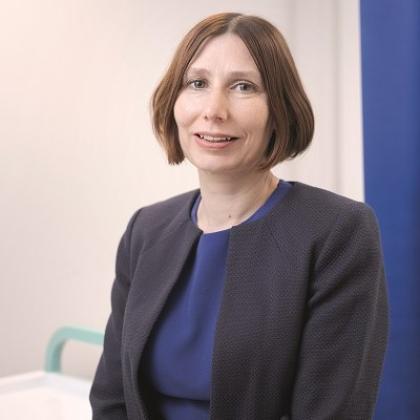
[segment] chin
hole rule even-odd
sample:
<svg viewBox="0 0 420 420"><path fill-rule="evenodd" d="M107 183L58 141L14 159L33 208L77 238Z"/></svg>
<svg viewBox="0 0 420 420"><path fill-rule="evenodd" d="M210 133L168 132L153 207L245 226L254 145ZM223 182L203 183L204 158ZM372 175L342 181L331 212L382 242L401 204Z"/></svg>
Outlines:
<svg viewBox="0 0 420 420"><path fill-rule="evenodd" d="M227 174L235 172L235 168L223 166L219 166L209 165L207 166L196 166L196 168L200 171L204 173L215 174Z"/></svg>
<svg viewBox="0 0 420 420"><path fill-rule="evenodd" d="M212 168L215 168L223 166L227 163L227 159L223 159L223 157L219 156L215 156L207 155L203 153L187 153L186 154L184 150L184 155L190 163L198 169L209 170Z"/></svg>
<svg viewBox="0 0 420 420"><path fill-rule="evenodd" d="M196 167L198 171L214 174L233 173L237 168L238 170L237 165L233 164L218 162L205 162L191 161L192 165Z"/></svg>

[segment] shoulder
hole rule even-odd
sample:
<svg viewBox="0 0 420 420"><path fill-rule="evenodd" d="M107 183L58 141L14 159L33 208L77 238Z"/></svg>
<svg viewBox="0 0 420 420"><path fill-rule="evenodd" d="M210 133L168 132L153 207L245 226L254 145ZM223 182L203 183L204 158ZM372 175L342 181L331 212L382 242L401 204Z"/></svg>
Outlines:
<svg viewBox="0 0 420 420"><path fill-rule="evenodd" d="M296 241L301 241L313 243L325 241L332 231L340 231L343 235L350 234L352 230L363 231L370 235L377 235L377 222L375 214L369 205L320 188L297 182L292 182L292 187L280 204L278 211L274 212L270 224L275 236L279 238L287 232L289 237L294 237Z"/></svg>
<svg viewBox="0 0 420 420"><path fill-rule="evenodd" d="M311 186L300 182L294 182L292 190L293 192L293 199L302 211L312 209L312 211L320 211L327 216L331 216L339 212L351 212L355 209L362 211L371 211L370 207L366 204L318 187Z"/></svg>
<svg viewBox="0 0 420 420"><path fill-rule="evenodd" d="M141 208L141 221L149 226L153 226L157 224L161 227L176 219L183 219L189 212L190 207L198 193L198 190L196 189L169 198Z"/></svg>
<svg viewBox="0 0 420 420"><path fill-rule="evenodd" d="M134 242L134 248L138 248L141 242L145 240L151 241L156 240L179 228L188 221L191 207L198 193L198 189L195 189L143 207L139 209L134 213L129 222L126 233L129 237L130 243Z"/></svg>
<svg viewBox="0 0 420 420"><path fill-rule="evenodd" d="M357 201L330 191L295 181L289 195L289 204L293 213L297 216L302 217L302 221L315 222L323 224L330 224L332 220L339 218L369 218L375 215L370 206L363 202Z"/></svg>

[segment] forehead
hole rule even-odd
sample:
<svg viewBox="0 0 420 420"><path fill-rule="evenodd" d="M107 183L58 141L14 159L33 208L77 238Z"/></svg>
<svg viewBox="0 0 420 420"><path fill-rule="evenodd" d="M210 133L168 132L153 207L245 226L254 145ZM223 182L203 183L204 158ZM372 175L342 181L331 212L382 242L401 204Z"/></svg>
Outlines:
<svg viewBox="0 0 420 420"><path fill-rule="evenodd" d="M247 47L240 37L234 34L224 34L209 39L202 45L196 55L191 62L189 66L189 70L193 70L197 68L211 70L223 69L238 72L253 72L259 74L258 69Z"/></svg>

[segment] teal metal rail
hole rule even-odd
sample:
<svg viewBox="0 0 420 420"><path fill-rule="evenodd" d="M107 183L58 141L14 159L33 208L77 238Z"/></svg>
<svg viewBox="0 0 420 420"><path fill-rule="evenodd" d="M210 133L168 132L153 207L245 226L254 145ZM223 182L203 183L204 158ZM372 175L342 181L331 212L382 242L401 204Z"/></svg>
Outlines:
<svg viewBox="0 0 420 420"><path fill-rule="evenodd" d="M71 340L103 346L104 333L99 331L92 330L85 328L70 326L66 326L57 330L52 336L49 341L46 352L45 365L45 370L48 372L61 372L61 357L64 344L68 341Z"/></svg>

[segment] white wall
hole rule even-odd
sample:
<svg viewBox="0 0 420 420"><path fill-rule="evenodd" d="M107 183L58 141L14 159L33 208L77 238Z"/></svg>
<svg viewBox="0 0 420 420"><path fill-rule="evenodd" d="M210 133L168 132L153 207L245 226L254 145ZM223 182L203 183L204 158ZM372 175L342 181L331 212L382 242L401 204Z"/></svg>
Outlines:
<svg viewBox="0 0 420 420"><path fill-rule="evenodd" d="M149 97L183 34L200 19L214 12L238 11L260 15L277 24L289 41L316 114L316 135L311 149L295 162L281 165L274 171L284 179L295 179L324 187L358 199L363 198L362 173L358 0L259 0L215 0L206 5L189 0L182 3L132 0L73 0L3 1L0 7L0 262L0 332L0 376L42 368L45 348L49 337L57 327L69 324L103 329L110 309L109 299L117 244L129 217L138 207L196 187L197 179L192 166L169 167L151 132L148 109ZM64 369L73 374L92 376L100 350L70 343L64 354Z"/></svg>

